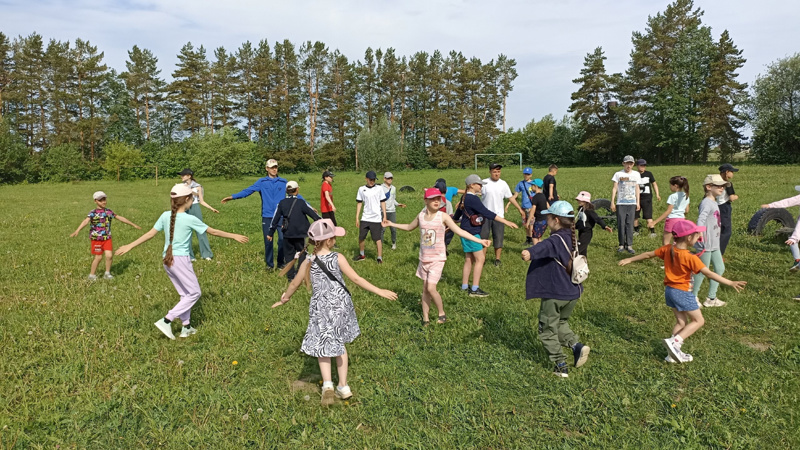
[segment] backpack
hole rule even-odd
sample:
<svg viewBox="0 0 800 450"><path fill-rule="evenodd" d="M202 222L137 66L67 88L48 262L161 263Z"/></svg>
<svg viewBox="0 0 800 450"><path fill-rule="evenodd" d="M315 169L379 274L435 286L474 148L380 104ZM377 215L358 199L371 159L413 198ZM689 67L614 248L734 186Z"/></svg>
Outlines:
<svg viewBox="0 0 800 450"><path fill-rule="evenodd" d="M589 270L587 257L581 254L580 256L576 247L571 253L571 259L569 267L565 266L556 258L556 262L564 268L571 277L571 282L576 285L580 284L588 278L590 270ZM564 240L560 235L556 235L562 242L569 253L569 249Z"/></svg>

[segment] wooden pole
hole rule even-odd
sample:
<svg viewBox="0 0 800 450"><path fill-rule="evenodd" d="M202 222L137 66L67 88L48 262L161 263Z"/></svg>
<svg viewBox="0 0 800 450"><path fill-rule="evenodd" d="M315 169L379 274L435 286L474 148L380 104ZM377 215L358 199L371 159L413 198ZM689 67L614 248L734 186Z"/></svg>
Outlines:
<svg viewBox="0 0 800 450"><path fill-rule="evenodd" d="M117 182L121 181L120 180L120 171L121 167L119 166L118 165L117 176Z"/></svg>
<svg viewBox="0 0 800 450"><path fill-rule="evenodd" d="M158 165L156 165L155 168L155 183L157 187L158 185Z"/></svg>

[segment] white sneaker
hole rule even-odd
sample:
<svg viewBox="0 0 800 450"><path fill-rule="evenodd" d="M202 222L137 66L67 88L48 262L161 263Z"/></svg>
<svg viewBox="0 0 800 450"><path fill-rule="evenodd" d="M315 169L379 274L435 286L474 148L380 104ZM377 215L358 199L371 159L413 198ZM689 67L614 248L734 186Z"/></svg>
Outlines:
<svg viewBox="0 0 800 450"><path fill-rule="evenodd" d="M212 258L210 257L205 257L207 258L202 258L207 261L212 261Z"/></svg>
<svg viewBox="0 0 800 450"><path fill-rule="evenodd" d="M88 276L88 280L91 281L95 281L97 280L97 276L95 274L91 274Z"/></svg>
<svg viewBox="0 0 800 450"><path fill-rule="evenodd" d="M680 363L684 362L683 354L680 349L676 344L674 338L669 338L661 340L667 350L670 357L675 361Z"/></svg>
<svg viewBox="0 0 800 450"><path fill-rule="evenodd" d="M657 234L655 233L650 233L649 237L652 238L658 237L657 236Z"/></svg>
<svg viewBox="0 0 800 450"><path fill-rule="evenodd" d="M703 306L708 307L721 307L726 305L728 303L721 301L721 300L717 298L713 299L707 298L705 302L704 301Z"/></svg>
<svg viewBox="0 0 800 450"><path fill-rule="evenodd" d="M192 262L196 262L196 258L193 257L189 260Z"/></svg>
<svg viewBox="0 0 800 450"><path fill-rule="evenodd" d="M188 337L197 333L196 329L190 326L188 328L183 326L180 334L179 337L184 338Z"/></svg>
<svg viewBox="0 0 800 450"><path fill-rule="evenodd" d="M392 244L392 250L396 250L396 244Z"/></svg>
<svg viewBox="0 0 800 450"><path fill-rule="evenodd" d="M111 274L107 272L106 272L103 277L104 279L109 280L114 279L114 276Z"/></svg>
<svg viewBox="0 0 800 450"><path fill-rule="evenodd" d="M337 385L335 395L340 399L345 400L351 398L353 395L349 386L339 387Z"/></svg>
<svg viewBox="0 0 800 450"><path fill-rule="evenodd" d="M703 308L703 304L700 302L699 297L696 296L695 299L699 307L699 309L702 309Z"/></svg>
<svg viewBox="0 0 800 450"><path fill-rule="evenodd" d="M171 329L171 325L170 324L165 322L164 318L163 318L153 324L163 333L163 334L172 340L175 340L175 337Z"/></svg>
<svg viewBox="0 0 800 450"><path fill-rule="evenodd" d="M664 358L665 362L675 364L679 362L675 360L669 355L668 355ZM693 361L693 359L692 355L684 353L684 354L687 359L684 360L684 362L689 362Z"/></svg>
<svg viewBox="0 0 800 450"><path fill-rule="evenodd" d="M327 406L332 405L334 402L335 396L333 387L324 386L322 389L322 393L321 406Z"/></svg>

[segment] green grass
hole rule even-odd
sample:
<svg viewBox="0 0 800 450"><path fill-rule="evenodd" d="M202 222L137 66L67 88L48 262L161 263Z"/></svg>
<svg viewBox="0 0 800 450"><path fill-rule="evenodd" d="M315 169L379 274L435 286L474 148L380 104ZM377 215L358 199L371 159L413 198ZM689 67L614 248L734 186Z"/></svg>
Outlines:
<svg viewBox="0 0 800 450"><path fill-rule="evenodd" d="M160 264L163 234L113 262L114 281L86 282L90 261L87 231L72 240L68 236L93 206L90 193L101 188L109 195L109 207L147 230L168 206L168 182L102 182L1 187L0 246L4 270L0 271L0 447L181 448L301 447L360 448L486 447L505 448L641 447L790 448L799 446L800 304L790 299L800 291L797 277L787 273L791 257L779 238L747 236L745 225L759 204L793 195L800 169L746 166L734 180L741 199L734 207L734 231L725 276L750 282L744 294L721 286L720 295L729 306L704 310L706 324L684 347L696 357L690 365L666 365L660 339L667 337L675 319L664 303L659 260L619 268L615 235L597 231L589 252L592 274L571 320L572 327L593 350L589 362L565 380L556 379L536 335L537 301L524 299L525 264L518 258L524 239L522 231L508 232L503 268L486 267L482 287L492 295L485 299L467 298L458 293L463 256L456 240L439 287L451 323L420 328L420 282L416 277L418 233L399 232L398 251L387 250L382 267L369 260L354 267L373 284L398 291L399 299L393 303L354 287L354 301L363 334L350 346L350 384L356 396L348 403L321 409L316 388L317 361L298 352L307 322L308 293L302 288L282 309L270 310L287 283L264 269L258 195L222 206L219 216L203 210L209 226L251 236L249 245L211 237L214 262L198 261L195 266L204 293L191 318L200 333L186 340L168 341L152 326L178 299ZM583 188L607 199L615 167L563 169L558 177L560 194L571 199ZM350 232L338 243L346 257L357 253L354 231L355 189L364 181L360 174L338 173L334 185L339 220ZM408 223L423 205L419 192L441 175L458 187L469 171L395 173L397 185L413 185L418 193L399 195L408 208L399 210L398 221ZM700 180L711 171L701 167L651 167L660 183L663 202L656 202L657 213L664 210L670 175L688 175L692 189L691 219L701 198ZM250 184L250 180L203 180L211 204ZM302 193L316 206L319 198L319 174L298 175ZM133 241L141 232L115 221L113 229L115 247ZM641 251L654 249L659 241L637 236L634 247ZM506 169L504 178L513 186L520 174ZM374 258L374 246L368 245L367 256Z"/></svg>

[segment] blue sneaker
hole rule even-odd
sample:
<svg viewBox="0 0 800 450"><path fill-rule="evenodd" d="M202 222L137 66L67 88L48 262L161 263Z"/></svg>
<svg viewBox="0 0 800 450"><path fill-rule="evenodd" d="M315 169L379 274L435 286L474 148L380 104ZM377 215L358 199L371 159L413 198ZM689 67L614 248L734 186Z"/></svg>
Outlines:
<svg viewBox="0 0 800 450"><path fill-rule="evenodd" d="M561 362L556 365L554 369L553 374L559 377L563 378L567 378L568 376L568 367L566 363L565 362Z"/></svg>
<svg viewBox="0 0 800 450"><path fill-rule="evenodd" d="M581 367L588 359L590 351L590 347L581 343L577 343L572 347L574 358L574 367Z"/></svg>
<svg viewBox="0 0 800 450"><path fill-rule="evenodd" d="M791 272L798 272L796 271L800 270L800 259L799 261L795 261L794 263L789 270Z"/></svg>

